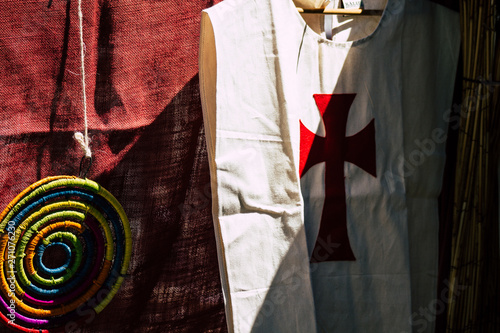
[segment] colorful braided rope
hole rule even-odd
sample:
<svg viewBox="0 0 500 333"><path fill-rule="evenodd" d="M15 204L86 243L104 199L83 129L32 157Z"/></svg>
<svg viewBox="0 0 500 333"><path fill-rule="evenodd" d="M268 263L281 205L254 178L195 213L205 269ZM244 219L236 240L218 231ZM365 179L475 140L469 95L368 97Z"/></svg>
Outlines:
<svg viewBox="0 0 500 333"><path fill-rule="evenodd" d="M122 207L113 195L94 181L70 176L56 176L43 179L33 184L20 193L5 209L0 215L0 319L10 328L24 332L51 332L69 323L77 323L82 320L81 314L90 310L98 314L106 307L118 291L124 279L130 262L132 243L129 223ZM51 248L57 248L64 258L58 267L47 267L46 258Z"/></svg>

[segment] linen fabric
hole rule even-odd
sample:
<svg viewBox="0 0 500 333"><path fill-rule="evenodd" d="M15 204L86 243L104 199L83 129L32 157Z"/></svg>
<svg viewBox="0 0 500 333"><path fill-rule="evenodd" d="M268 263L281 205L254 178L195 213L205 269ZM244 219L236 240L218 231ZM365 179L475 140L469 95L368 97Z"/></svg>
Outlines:
<svg viewBox="0 0 500 333"><path fill-rule="evenodd" d="M436 309L431 306L437 300L438 230L439 226L437 200L442 182L447 125L458 58L459 36L458 14L435 3L392 0L372 4L386 6L381 18L333 19L333 40L326 39L325 26L322 15L299 15L292 1L255 1L227 0L203 12L200 45L200 80L213 194L213 214L222 283L229 331L238 332L433 332Z"/></svg>

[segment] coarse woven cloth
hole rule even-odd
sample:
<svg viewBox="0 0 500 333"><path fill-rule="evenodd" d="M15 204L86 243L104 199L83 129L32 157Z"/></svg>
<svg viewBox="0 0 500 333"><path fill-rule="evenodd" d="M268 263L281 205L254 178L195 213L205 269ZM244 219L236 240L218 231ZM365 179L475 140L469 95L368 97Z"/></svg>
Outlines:
<svg viewBox="0 0 500 333"><path fill-rule="evenodd" d="M201 9L214 5L214 1L167 1L95 0L82 3L89 132L94 160L88 176L110 191L122 204L130 220L133 239L133 251L129 272L119 292L103 312L96 316L86 315L79 324L82 332L226 332L226 328L211 212L208 164L203 131L198 81L198 46ZM2 209L20 192L32 183L44 177L61 174L78 175L80 160L83 154L72 134L84 128L80 63L77 0L22 1L3 1L0 7L0 190L0 205Z"/></svg>

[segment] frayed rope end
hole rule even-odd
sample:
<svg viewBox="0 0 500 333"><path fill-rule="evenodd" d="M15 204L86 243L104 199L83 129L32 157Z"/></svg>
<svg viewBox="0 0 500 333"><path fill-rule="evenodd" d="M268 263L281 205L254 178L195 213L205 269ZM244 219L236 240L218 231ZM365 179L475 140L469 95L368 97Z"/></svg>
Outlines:
<svg viewBox="0 0 500 333"><path fill-rule="evenodd" d="M74 138L80 145L85 154L85 157L91 158L92 156L92 154L90 148L89 141L84 139L86 138L84 136L81 132L75 132L74 134Z"/></svg>

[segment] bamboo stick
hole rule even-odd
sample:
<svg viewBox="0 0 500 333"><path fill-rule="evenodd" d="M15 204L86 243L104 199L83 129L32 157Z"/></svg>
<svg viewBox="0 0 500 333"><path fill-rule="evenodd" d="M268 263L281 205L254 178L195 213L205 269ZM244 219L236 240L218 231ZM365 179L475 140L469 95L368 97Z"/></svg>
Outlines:
<svg viewBox="0 0 500 333"><path fill-rule="evenodd" d="M356 9L332 8L305 8L297 7L297 11L300 13L314 14L345 15L359 15L378 16L383 14L383 10L378 10L360 9L362 8Z"/></svg>
<svg viewBox="0 0 500 333"><path fill-rule="evenodd" d="M485 274L486 260L490 260L489 247L486 241L487 230L492 224L486 219L492 204L496 209L496 204L489 197L492 193L489 174L491 162L489 144L498 144L499 138L498 132L490 134L490 129L495 130L492 124L498 124L500 115L492 111L495 106L500 109L500 99L497 95L492 96L489 87L484 84L466 80L463 84L464 94L462 109L466 112L461 120L457 146L456 191L454 195L455 207L453 214L454 221L452 239L452 267L450 273L451 288L450 293L455 296L456 286L466 284L470 287L457 297L451 300L448 310L448 332L477 332L486 329L497 332L494 321L495 317L488 312L486 318L482 309L487 306L481 298L487 287L482 284ZM493 77L500 78L500 47L494 44L497 37L494 31L494 27L497 8L493 1L477 0L460 0L460 11L464 78L489 80ZM498 156L498 148L495 148L495 162ZM494 286L499 287L495 279ZM495 73L491 76L493 68Z"/></svg>

